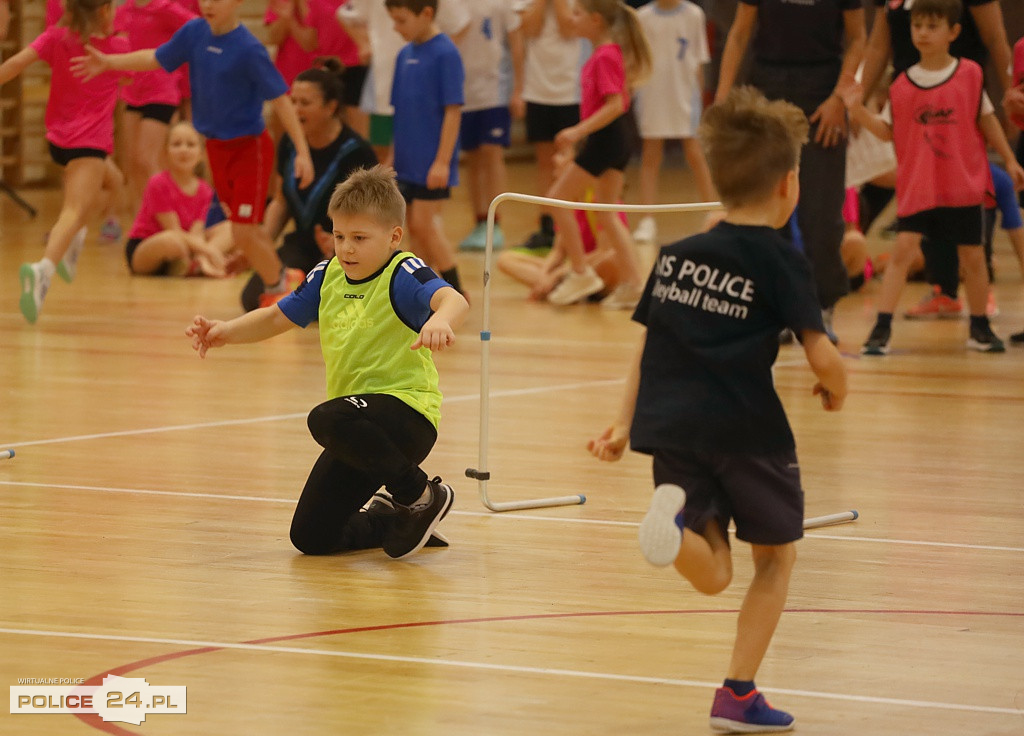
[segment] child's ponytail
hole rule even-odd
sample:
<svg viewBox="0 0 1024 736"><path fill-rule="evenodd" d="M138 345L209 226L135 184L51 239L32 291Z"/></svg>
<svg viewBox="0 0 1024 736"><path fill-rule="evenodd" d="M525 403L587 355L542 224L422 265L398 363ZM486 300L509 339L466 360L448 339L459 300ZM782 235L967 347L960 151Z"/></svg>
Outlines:
<svg viewBox="0 0 1024 736"><path fill-rule="evenodd" d="M599 14L607 24L612 39L622 50L626 71L627 80L630 87L635 87L644 82L650 75L653 63L651 50L635 10L621 0L579 0L585 11Z"/></svg>

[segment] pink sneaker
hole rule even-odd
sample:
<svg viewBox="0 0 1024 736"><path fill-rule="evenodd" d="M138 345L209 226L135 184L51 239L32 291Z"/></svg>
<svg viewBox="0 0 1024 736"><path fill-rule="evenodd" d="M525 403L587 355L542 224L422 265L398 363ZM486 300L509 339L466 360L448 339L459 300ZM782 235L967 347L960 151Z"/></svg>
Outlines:
<svg viewBox="0 0 1024 736"><path fill-rule="evenodd" d="M910 319L955 319L960 318L962 311L962 302L958 299L954 299L942 293L938 286L933 286L931 293L927 295L916 305L905 312L905 318Z"/></svg>

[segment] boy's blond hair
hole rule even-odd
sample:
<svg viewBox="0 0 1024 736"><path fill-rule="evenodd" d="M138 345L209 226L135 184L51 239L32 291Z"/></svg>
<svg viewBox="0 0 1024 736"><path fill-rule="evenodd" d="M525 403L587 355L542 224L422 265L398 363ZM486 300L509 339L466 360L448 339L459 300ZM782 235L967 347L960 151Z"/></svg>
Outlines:
<svg viewBox="0 0 1024 736"><path fill-rule="evenodd" d="M723 203L728 207L747 205L766 200L783 177L796 168L799 162L801 147L807 140L809 124L803 112L793 104L780 100L770 101L754 87L744 86L732 90L725 100L708 108L699 129L699 137L707 159L713 181Z"/></svg>
<svg viewBox="0 0 1024 736"><path fill-rule="evenodd" d="M345 181L337 185L332 195L328 208L328 215L332 217L339 215L366 215L375 219L381 224L387 227L404 226L406 203L396 184L395 171L390 167L378 165L370 169L360 168L351 173Z"/></svg>
<svg viewBox="0 0 1024 736"><path fill-rule="evenodd" d="M961 20L963 8L961 0L916 0L910 11L911 20L916 16L944 18L951 28Z"/></svg>

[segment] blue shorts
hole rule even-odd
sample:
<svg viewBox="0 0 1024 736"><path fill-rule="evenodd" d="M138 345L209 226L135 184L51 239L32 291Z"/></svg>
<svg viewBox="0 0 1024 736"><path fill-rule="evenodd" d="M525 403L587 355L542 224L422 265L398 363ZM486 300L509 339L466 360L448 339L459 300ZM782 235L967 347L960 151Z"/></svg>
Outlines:
<svg viewBox="0 0 1024 736"><path fill-rule="evenodd" d="M684 513L685 527L701 534L709 520L717 520L724 535L731 519L735 521L737 538L752 544L763 545L783 545L803 537L804 498L795 450L759 455L698 451L687 452L656 450L653 455L654 484L671 483L681 486L686 494Z"/></svg>
<svg viewBox="0 0 1024 736"><path fill-rule="evenodd" d="M467 112L462 112L460 131L460 148L465 151L473 151L483 145L494 145L509 148L510 139L511 116L508 107L496 107L487 109Z"/></svg>

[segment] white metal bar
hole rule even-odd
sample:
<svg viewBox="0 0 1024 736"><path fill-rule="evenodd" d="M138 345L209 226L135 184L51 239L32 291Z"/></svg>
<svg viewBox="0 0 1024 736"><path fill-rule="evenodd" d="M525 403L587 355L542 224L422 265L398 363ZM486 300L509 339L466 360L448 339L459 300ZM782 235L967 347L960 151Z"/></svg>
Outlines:
<svg viewBox="0 0 1024 736"><path fill-rule="evenodd" d="M631 205L608 203L589 203L561 200L506 191L493 198L488 210L483 277L483 308L481 336L480 418L478 468L466 468L466 476L477 480L481 501L487 509L497 512L567 505L577 505L585 503L586 497L581 494L507 502L492 502L488 496L487 485L490 479L488 468L489 434L489 351L491 338L490 325L490 279L493 250L493 235L497 207L504 202L512 201L558 207L596 211L635 212L672 212L705 211L722 207L718 202L689 203L658 205Z"/></svg>

